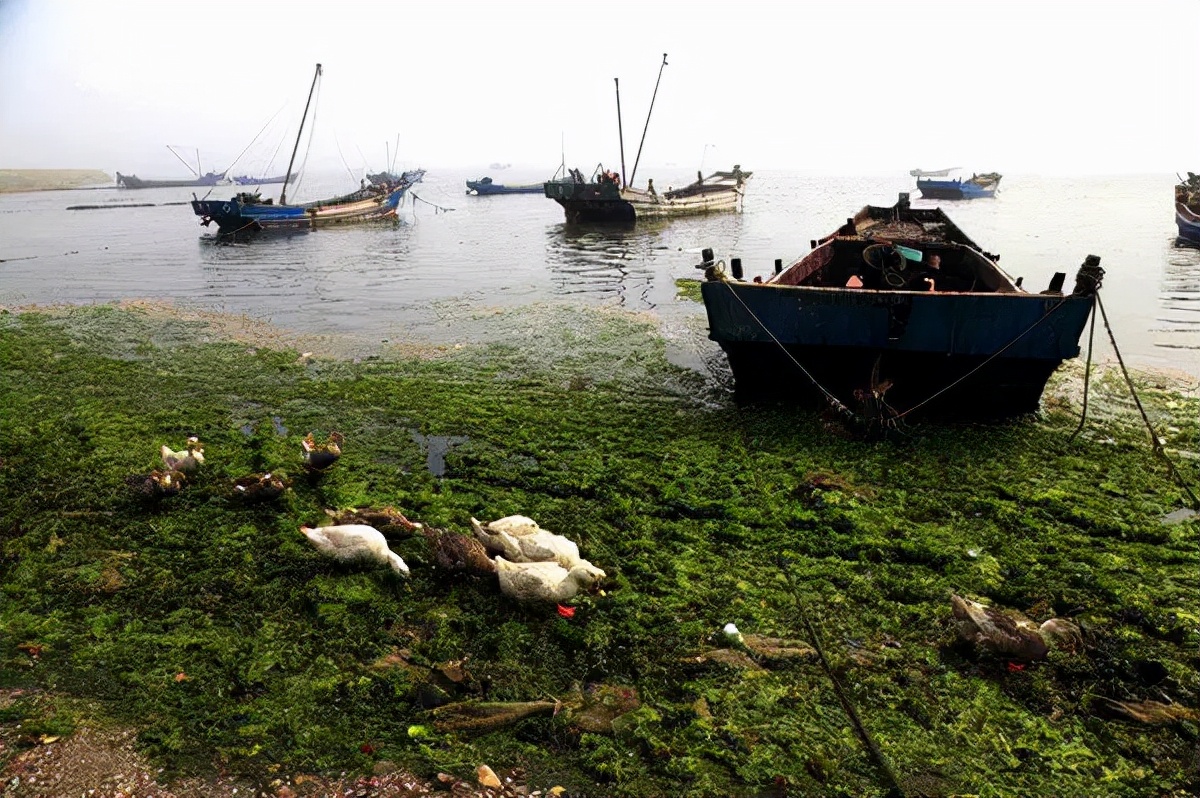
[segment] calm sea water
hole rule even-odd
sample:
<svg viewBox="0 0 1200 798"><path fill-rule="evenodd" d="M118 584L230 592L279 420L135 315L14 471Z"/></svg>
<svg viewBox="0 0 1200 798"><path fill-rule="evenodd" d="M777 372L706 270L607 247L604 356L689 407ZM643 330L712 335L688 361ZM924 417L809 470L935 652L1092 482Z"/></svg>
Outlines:
<svg viewBox="0 0 1200 798"><path fill-rule="evenodd" d="M90 304L137 298L172 301L183 306L248 316L307 333L342 333L377 339L446 342L460 333L454 320L498 308L553 302L605 305L656 315L669 329L693 331L677 360L702 369L723 361L710 355L702 304L676 300L676 278L696 278L700 249L711 246L719 257L741 256L747 275L768 274L776 257L788 262L808 251L810 240L825 235L865 204L892 205L901 191L911 191L916 206L928 206L906 174L876 177L834 177L784 172L756 172L748 187L744 212L637 226L634 230L566 227L559 205L538 195L466 196L464 180L481 175L432 170L405 201L399 225L333 229L236 245L217 245L186 205L165 205L190 199L192 189L62 191L0 195L0 307L58 303ZM1172 204L1173 175L1067 178L1006 175L994 199L937 203L982 247L1001 256L1000 264L1032 291L1044 289L1055 271L1068 272L1068 288L1086 255L1097 254L1107 272L1101 294L1125 361L1133 366L1172 369L1200 379L1200 250L1176 247ZM289 192L295 200L312 199L354 188L349 177L330 176ZM647 173L659 186L684 185L695 173ZM547 175L493 172L496 182L536 182ZM113 206L127 203L156 203L151 207L67 210L75 204ZM1111 361L1112 351L1100 329L1096 358ZM232 195L233 187L217 187L211 196Z"/></svg>

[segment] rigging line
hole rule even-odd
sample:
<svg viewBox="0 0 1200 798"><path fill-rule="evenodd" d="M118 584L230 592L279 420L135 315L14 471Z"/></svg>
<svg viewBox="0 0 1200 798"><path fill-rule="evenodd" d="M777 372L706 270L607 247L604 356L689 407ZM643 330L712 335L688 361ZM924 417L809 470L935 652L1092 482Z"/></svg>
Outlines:
<svg viewBox="0 0 1200 798"><path fill-rule="evenodd" d="M1166 462L1170 473L1190 499L1194 510L1200 511L1200 501L1180 473L1172 460L1167 454L1139 398L1134 384L1118 348L1114 334L1098 292L1096 293L1096 301L1107 330L1113 349L1133 399L1150 434L1154 451Z"/></svg>
<svg viewBox="0 0 1200 798"><path fill-rule="evenodd" d="M340 143L337 136L336 131L334 131L335 147L336 147L340 158L347 171L352 182L355 175L354 174L345 159L340 148Z"/></svg>
<svg viewBox="0 0 1200 798"><path fill-rule="evenodd" d="M253 139L224 171L226 173L233 168L236 164L254 144L267 128L274 120L282 110L283 106L275 113L263 126Z"/></svg>
<svg viewBox="0 0 1200 798"><path fill-rule="evenodd" d="M1007 344L995 352L965 374L912 407L899 414L895 419L900 419L932 401L970 377L1013 346L1026 335L1037 327L1054 313L1065 306L1067 299L1063 298L1029 327L1020 333Z"/></svg>
<svg viewBox="0 0 1200 798"><path fill-rule="evenodd" d="M196 177L200 176L198 172L189 165L174 149L171 145L166 145L169 151L187 167Z"/></svg>
<svg viewBox="0 0 1200 798"><path fill-rule="evenodd" d="M1087 417L1092 359L1094 347L1094 339L1095 325L1097 313L1094 302L1091 314L1087 356L1085 365L1084 384L1081 414L1079 424L1067 441L1073 441L1083 428Z"/></svg>
<svg viewBox="0 0 1200 798"><path fill-rule="evenodd" d="M733 296L746 311L749 316L755 321L780 349L788 359L790 359L823 395L834 408L858 420L856 415L831 392L818 382L806 368L795 358L770 330L753 312L739 296L727 280L720 280L726 286Z"/></svg>

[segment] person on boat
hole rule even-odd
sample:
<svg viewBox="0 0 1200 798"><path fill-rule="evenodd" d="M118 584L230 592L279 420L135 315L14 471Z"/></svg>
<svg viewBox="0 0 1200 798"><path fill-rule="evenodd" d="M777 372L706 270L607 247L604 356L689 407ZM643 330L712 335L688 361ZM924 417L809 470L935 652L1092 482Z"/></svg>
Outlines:
<svg viewBox="0 0 1200 798"><path fill-rule="evenodd" d="M936 291L936 281L941 277L940 264L940 256L936 254L930 254L924 262L922 267L913 273L905 285L905 290L914 291Z"/></svg>
<svg viewBox="0 0 1200 798"><path fill-rule="evenodd" d="M656 191L653 184L653 180L651 177L647 182L647 192L653 196L657 196Z"/></svg>

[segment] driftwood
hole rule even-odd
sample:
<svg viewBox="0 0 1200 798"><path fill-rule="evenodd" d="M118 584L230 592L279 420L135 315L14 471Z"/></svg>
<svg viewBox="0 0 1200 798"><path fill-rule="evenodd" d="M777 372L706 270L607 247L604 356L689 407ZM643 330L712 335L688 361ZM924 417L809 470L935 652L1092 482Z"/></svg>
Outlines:
<svg viewBox="0 0 1200 798"><path fill-rule="evenodd" d="M555 715L561 705L559 701L543 701L525 702L479 702L473 701L453 703L438 707L430 711L435 730L439 732L458 731L491 731L531 716L543 714Z"/></svg>
<svg viewBox="0 0 1200 798"><path fill-rule="evenodd" d="M1121 701L1098 696L1090 702L1090 708L1094 713L1112 719L1148 725L1164 725L1182 721L1195 721L1200 718L1200 711L1176 704L1168 704L1151 700L1139 701Z"/></svg>

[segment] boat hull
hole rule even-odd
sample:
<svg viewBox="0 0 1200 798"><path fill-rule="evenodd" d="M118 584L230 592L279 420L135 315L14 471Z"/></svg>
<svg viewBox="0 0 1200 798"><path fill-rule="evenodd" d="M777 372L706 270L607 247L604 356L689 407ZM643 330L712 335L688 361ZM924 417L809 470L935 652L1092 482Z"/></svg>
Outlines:
<svg viewBox="0 0 1200 798"><path fill-rule="evenodd" d="M946 180L930 180L918 179L917 186L923 197L933 199L967 199L993 197L998 187L998 182L984 185L979 184L968 181Z"/></svg>
<svg viewBox="0 0 1200 798"><path fill-rule="evenodd" d="M1178 238L1187 243L1200 246L1200 215L1190 210L1184 203L1176 202L1176 220L1178 231Z"/></svg>
<svg viewBox="0 0 1200 798"><path fill-rule="evenodd" d="M886 401L900 413L912 408L954 417L1004 417L1036 410L1047 380L1063 361L1079 354L1079 339L1092 307L1091 295L947 293L820 288L710 280L701 284L712 339L726 352L739 400L820 400L823 396L814 381L852 407L856 391L870 390L873 381L891 381Z"/></svg>
<svg viewBox="0 0 1200 798"><path fill-rule="evenodd" d="M574 185L560 181L545 183L545 195L557 201L563 207L567 223L631 222L640 220L661 219L716 213L741 211L745 186L714 187L714 190L676 198L636 189L625 189L609 191L591 190L594 184Z"/></svg>

